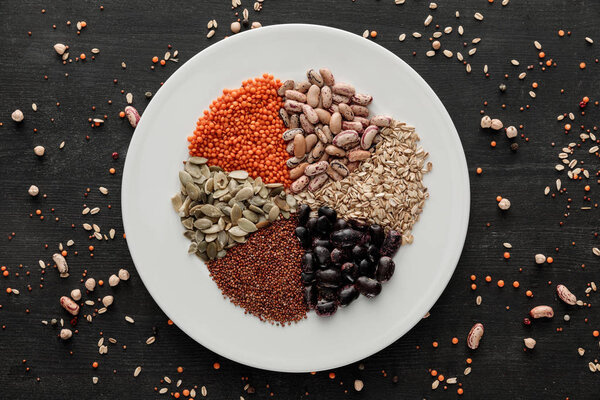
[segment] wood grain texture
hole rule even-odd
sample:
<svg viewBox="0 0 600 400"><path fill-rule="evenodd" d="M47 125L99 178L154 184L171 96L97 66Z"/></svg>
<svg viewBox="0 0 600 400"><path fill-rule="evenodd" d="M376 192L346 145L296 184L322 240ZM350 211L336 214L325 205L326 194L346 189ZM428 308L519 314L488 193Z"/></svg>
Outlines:
<svg viewBox="0 0 600 400"><path fill-rule="evenodd" d="M1 398L66 399L161 398L154 390L164 375L184 381L182 387L207 386L209 398L308 399L360 398L367 399L436 399L456 397L456 386L431 391L430 367L449 377L458 376L466 399L597 399L600 386L598 376L588 371L587 362L600 358L598 340L590 333L600 325L598 308L573 309L556 300L554 284L564 283L581 297L588 281L600 281L591 247L597 245L598 210L581 211L583 188L561 176L569 192L552 199L542 193L560 175L553 169L559 149L575 139L580 123L590 127L598 123L598 108L591 106L574 122L572 134L565 136L555 115L578 110L577 105L584 94L594 99L600 88L598 55L600 2L594 1L511 1L507 7L481 0L439 0L437 10L429 10L425 1L410 0L398 7L392 0L282 1L265 0L261 13L252 12L252 1L242 0L252 19L265 25L300 22L328 25L360 34L367 28L379 32L376 41L409 63L433 88L451 114L465 148L471 179L472 205L468 237L457 271L429 316L396 343L363 361L364 371L357 364L338 369L334 381L325 374L282 374L253 369L227 360L203 348L172 325L150 297L136 273L124 239L120 213L120 179L132 128L116 115L126 104L121 91L134 93L134 105L143 113L146 91L154 92L186 60L227 34L236 12L226 0L84 1L3 0L0 4L0 223L0 264L8 267L12 276L0 280L0 374ZM100 287L91 298L114 292L116 300L110 311L96 318L91 325L80 319L75 337L65 344L56 337L58 330L41 324L42 319L67 318L58 305L58 298L75 287L83 272L104 280L124 266L133 277L116 288ZM506 137L479 130L480 109L513 125L523 125L528 142L519 137L520 151L511 153ZM453 33L441 37L442 47L463 53L474 69L470 76L456 59L424 57L435 25L454 27ZM65 280L49 268L42 276L37 260L49 262L59 243L74 239L69 258L72 276ZM550 303L557 317L525 327L521 321L531 306ZM98 223L104 232L114 226L118 236L110 242L92 241L81 227L82 222ZM465 335L476 320L484 323L486 332L479 349L471 353L464 344ZM167 43L180 51L180 63L150 70L152 56L165 54ZM62 65L51 46L58 41L70 45L72 58L84 51L89 60ZM558 66L541 72L533 42L538 39ZM96 344L101 335L118 339L106 355L98 355ZM503 215L494 203L497 195L509 197L514 206ZM533 255L540 252L556 257L552 265L534 266ZM220 24L215 36L206 40L206 23L214 17ZM91 130L87 118L108 115L105 126ZM523 352L522 338L532 336L538 341L535 351ZM17 126L9 119L12 110L22 108L26 120ZM30 199L26 190L35 183L48 198ZM98 216L81 216L83 204L102 207ZM503 241L513 243L510 262L503 259ZM471 40L481 36L475 56L466 56ZM243 376L257 389L254 395L243 393ZM473 373L462 377L466 357L473 358ZM352 383L357 377L366 383L362 393L353 392ZM522 82L515 77L530 64L536 66ZM48 152L39 160L31 149L43 144ZM533 81L540 83L536 100L527 95ZM597 158L581 155L592 171L597 170ZM83 19L89 24L78 37L74 24ZM144 342L157 326L157 341L149 347ZM471 291L469 275L477 274L478 291ZM5 295L5 287L19 288L21 296ZM564 217L567 196L573 199L570 216ZM572 30L571 37L558 38L557 29ZM428 13L434 16L432 26L422 26ZM28 216L41 208L46 220ZM102 50L95 60L90 59L93 46ZM509 87L503 95L496 88L502 81ZM99 194L98 185L110 189L108 197ZM498 278L508 283L502 290L494 284ZM466 29L463 38L456 35L458 24ZM510 287L514 279L522 282L519 291ZM480 22L472 17L479 10L486 18ZM425 34L417 41L410 34L416 30ZM596 39L596 45L585 44L585 35ZM475 307L476 295L484 297L481 307ZM135 325L125 322L124 315L135 317ZM132 372L140 364L142 373L135 379ZM525 289L534 291L534 299L525 298ZM587 349L584 358L577 354L578 346ZM405 42L398 42L399 33L409 34ZM455 347L449 343L454 335L461 340ZM511 66L509 59L519 59L521 66ZM482 72L484 64L489 65L489 79ZM473 172L478 166L485 170L481 177ZM580 71L579 61L586 61L589 67ZM499 143L493 151L488 144L492 139ZM97 371L90 368L93 361L101 363ZM92 376L99 376L100 384L92 385ZM86 247L96 246L92 259ZM490 285L483 281L485 275L493 276ZM563 322L565 312L571 315L571 322ZM115 150L121 156L115 161L110 157ZM594 182L591 197L597 201ZM34 101L40 110L30 110ZM221 370L212 370L218 360Z"/></svg>

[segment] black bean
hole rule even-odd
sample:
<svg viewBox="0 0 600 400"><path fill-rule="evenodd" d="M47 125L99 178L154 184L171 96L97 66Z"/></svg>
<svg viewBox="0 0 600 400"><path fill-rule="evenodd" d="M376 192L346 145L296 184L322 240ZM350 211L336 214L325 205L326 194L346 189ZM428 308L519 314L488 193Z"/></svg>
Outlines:
<svg viewBox="0 0 600 400"><path fill-rule="evenodd" d="M317 218L310 218L307 222L305 226L312 235L314 235L318 233L317 229L316 228Z"/></svg>
<svg viewBox="0 0 600 400"><path fill-rule="evenodd" d="M368 225L364 222L356 220L350 220L349 223L355 230L362 231L366 231L368 227Z"/></svg>
<svg viewBox="0 0 600 400"><path fill-rule="evenodd" d="M367 257L367 248L364 247L359 245L357 245L352 248L352 253L354 260L359 261Z"/></svg>
<svg viewBox="0 0 600 400"><path fill-rule="evenodd" d="M391 278L394 273L395 269L395 262L389 257L385 256L380 258L377 266L376 273L376 279L381 282L387 281Z"/></svg>
<svg viewBox="0 0 600 400"><path fill-rule="evenodd" d="M375 264L371 262L367 259L362 259L358 264L358 275L361 276L373 277L375 272Z"/></svg>
<svg viewBox="0 0 600 400"><path fill-rule="evenodd" d="M334 232L331 236L331 240L336 247L351 247L359 241L362 237L362 233L350 228L345 229Z"/></svg>
<svg viewBox="0 0 600 400"><path fill-rule="evenodd" d="M344 229L349 227L349 225L346 220L342 219L337 219L333 225L333 230L336 231Z"/></svg>
<svg viewBox="0 0 600 400"><path fill-rule="evenodd" d="M316 274L318 281L320 286L325 287L338 287L340 284L342 275L339 270L329 268L324 270L318 270Z"/></svg>
<svg viewBox="0 0 600 400"><path fill-rule="evenodd" d="M311 209L309 206L305 204L301 204L299 208L298 215L298 222L300 226L305 226L310 216Z"/></svg>
<svg viewBox="0 0 600 400"><path fill-rule="evenodd" d="M313 250L315 256L317 261L321 264L326 265L330 260L330 252L327 248L320 246L316 246Z"/></svg>
<svg viewBox="0 0 600 400"><path fill-rule="evenodd" d="M380 256L380 251L378 246L371 244L373 245L368 246L367 251L367 253L372 259L377 260Z"/></svg>
<svg viewBox="0 0 600 400"><path fill-rule="evenodd" d="M317 290L314 284L309 286L304 287L304 299L306 303L310 308L314 308L317 302Z"/></svg>
<svg viewBox="0 0 600 400"><path fill-rule="evenodd" d="M342 250L338 248L334 248L331 252L330 255L331 261L334 263L341 263L346 260L346 256L343 250Z"/></svg>
<svg viewBox="0 0 600 400"><path fill-rule="evenodd" d="M318 290L318 299L321 300L333 301L337 301L337 288L333 288L324 286L317 284L316 286Z"/></svg>
<svg viewBox="0 0 600 400"><path fill-rule="evenodd" d="M351 262L345 262L341 267L341 271L343 276L345 276L349 277L353 281L357 278L358 274L358 270L357 265Z"/></svg>
<svg viewBox="0 0 600 400"><path fill-rule="evenodd" d="M343 307L347 306L359 296L359 293L355 286L350 284L343 287L338 293L340 306Z"/></svg>
<svg viewBox="0 0 600 400"><path fill-rule="evenodd" d="M371 243L376 246L380 247L382 245L385 238L385 233L383 229L380 225L374 224L373 224L369 226L369 231L368 229L371 239Z"/></svg>
<svg viewBox="0 0 600 400"><path fill-rule="evenodd" d="M330 316L334 314L337 310L337 306L336 302L332 301L323 300L319 300L317 303L315 310L318 316Z"/></svg>
<svg viewBox="0 0 600 400"><path fill-rule="evenodd" d="M302 257L302 271L305 272L310 272L308 273L314 272L315 264L316 264L314 258L313 254L310 252L306 252Z"/></svg>
<svg viewBox="0 0 600 400"><path fill-rule="evenodd" d="M326 216L333 224L336 220L337 216L337 212L332 208L325 206L323 206L318 209L318 215L321 216Z"/></svg>
<svg viewBox="0 0 600 400"><path fill-rule="evenodd" d="M296 235L303 247L307 248L310 247L311 243L311 236L307 228L300 226L295 229L295 233Z"/></svg>
<svg viewBox="0 0 600 400"><path fill-rule="evenodd" d="M332 223L327 216L324 215L317 218L317 229L320 233L324 234L328 234L331 231L332 227Z"/></svg>
<svg viewBox="0 0 600 400"><path fill-rule="evenodd" d="M319 246L328 248L328 249L332 247L332 245L330 241L326 239L317 239L313 241L313 247Z"/></svg>
<svg viewBox="0 0 600 400"><path fill-rule="evenodd" d="M301 279L303 284L305 285L309 285L315 282L315 274L313 273L302 272L301 275Z"/></svg>
<svg viewBox="0 0 600 400"><path fill-rule="evenodd" d="M380 253L383 256L393 257L393 256L401 245L402 239L402 234L394 230L391 230L386 237L381 248Z"/></svg>
<svg viewBox="0 0 600 400"><path fill-rule="evenodd" d="M381 283L376 280L366 277L362 276L357 279L356 286L357 290L363 295L369 298L374 297L380 294L382 288Z"/></svg>

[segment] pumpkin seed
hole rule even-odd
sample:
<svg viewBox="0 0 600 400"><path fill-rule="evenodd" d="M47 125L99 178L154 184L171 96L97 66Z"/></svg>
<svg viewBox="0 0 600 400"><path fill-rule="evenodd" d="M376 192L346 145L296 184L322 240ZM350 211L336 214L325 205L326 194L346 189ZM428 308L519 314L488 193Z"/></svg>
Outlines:
<svg viewBox="0 0 600 400"><path fill-rule="evenodd" d="M172 205L175 212L179 212L179 210L181 207L183 203L183 201L180 194L177 194L171 198Z"/></svg>
<svg viewBox="0 0 600 400"><path fill-rule="evenodd" d="M179 171L179 178L181 183L184 187L189 183L193 184L193 181L191 176L188 172L184 171Z"/></svg>
<svg viewBox="0 0 600 400"><path fill-rule="evenodd" d="M223 215L222 211L216 207L210 204L206 204L202 205L201 210L206 216L213 217L219 217Z"/></svg>
<svg viewBox="0 0 600 400"><path fill-rule="evenodd" d="M192 242L189 247L188 250L188 254L191 254L196 252L198 247L197 243L193 242Z"/></svg>
<svg viewBox="0 0 600 400"><path fill-rule="evenodd" d="M244 201L250 199L253 195L254 193L253 189L248 187L244 187L236 194L235 199L239 201Z"/></svg>
<svg viewBox="0 0 600 400"><path fill-rule="evenodd" d="M254 223L258 222L258 215L254 212L250 210L244 210L242 213L243 217Z"/></svg>
<svg viewBox="0 0 600 400"><path fill-rule="evenodd" d="M277 205L273 205L270 210L268 214L268 220L271 222L275 221L278 217L280 213L280 209Z"/></svg>
<svg viewBox="0 0 600 400"><path fill-rule="evenodd" d="M235 241L235 237L243 237L247 235L247 232L242 229L242 228L238 226L233 226L228 232L234 239ZM240 220L242 219L241 217Z"/></svg>
<svg viewBox="0 0 600 400"><path fill-rule="evenodd" d="M212 234L206 234L204 240L208 243L212 242L216 240L218 236L218 234L214 233Z"/></svg>
<svg viewBox="0 0 600 400"><path fill-rule="evenodd" d="M240 218L238 221L238 226L245 231L249 233L251 233L257 231L257 228L255 224L249 220L245 218Z"/></svg>
<svg viewBox="0 0 600 400"><path fill-rule="evenodd" d="M248 172L246 171L241 170L237 170L229 173L229 177L233 179L240 180L246 180L248 177Z"/></svg>
<svg viewBox="0 0 600 400"><path fill-rule="evenodd" d="M200 189L192 182L191 182L187 184L186 183L185 188L189 197L193 200L197 200L200 195Z"/></svg>
<svg viewBox="0 0 600 400"><path fill-rule="evenodd" d="M208 244L206 251L206 253L209 259L213 260L216 256L217 251L217 247L215 243L213 242L212 242Z"/></svg>

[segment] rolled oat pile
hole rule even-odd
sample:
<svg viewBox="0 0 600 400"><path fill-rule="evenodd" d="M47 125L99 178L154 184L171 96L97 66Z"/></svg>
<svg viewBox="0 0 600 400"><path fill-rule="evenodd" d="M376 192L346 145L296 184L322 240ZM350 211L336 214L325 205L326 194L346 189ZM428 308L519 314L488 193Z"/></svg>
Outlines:
<svg viewBox="0 0 600 400"><path fill-rule="evenodd" d="M382 139L370 159L364 161L353 173L338 181L330 181L314 193L307 191L296 195L298 201L306 203L314 209L323 205L330 205L343 217L378 224L384 227L386 232L393 229L402 232L404 243L412 243L413 239L411 232L413 225L418 219L429 193L423 183L423 176L433 168L431 162L426 162L428 155L418 144L420 139L414 128L402 122L394 121L391 127L382 129L381 134Z"/></svg>

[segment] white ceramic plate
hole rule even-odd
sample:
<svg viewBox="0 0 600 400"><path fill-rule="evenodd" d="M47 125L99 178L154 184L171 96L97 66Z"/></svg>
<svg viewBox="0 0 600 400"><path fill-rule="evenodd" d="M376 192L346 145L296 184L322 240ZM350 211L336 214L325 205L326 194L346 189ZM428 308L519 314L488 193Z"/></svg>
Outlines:
<svg viewBox="0 0 600 400"><path fill-rule="evenodd" d="M317 371L341 366L364 358L393 343L415 325L433 305L447 284L458 261L467 231L470 197L466 160L458 135L444 106L426 82L402 60L374 42L344 31L315 25L279 25L248 31L218 42L195 56L170 77L147 107L131 141L125 165L122 192L123 221L132 258L144 283L159 306L184 332L209 349L237 362L264 369L291 372ZM370 110L375 114L389 114L416 127L425 150L430 152L434 170L424 179L431 196L414 231L415 243L401 248L395 257L396 271L391 281L383 285L382 294L371 300L362 297L330 318L320 318L312 311L306 321L284 328L263 323L226 301L211 279L205 266L197 257L187 254L188 241L182 234L184 230L170 203L170 197L179 190L178 173L187 154L187 136L193 133L197 119L222 89L239 87L243 80L268 72L281 79L304 79L306 69L329 66L338 81L352 82L358 90L375 96Z"/></svg>

